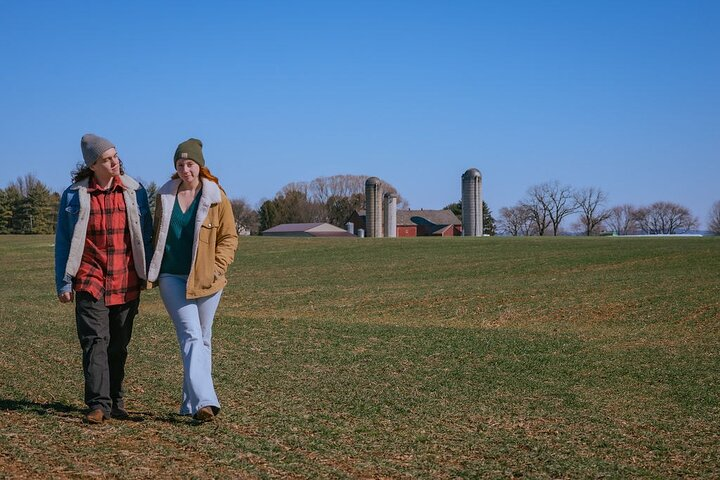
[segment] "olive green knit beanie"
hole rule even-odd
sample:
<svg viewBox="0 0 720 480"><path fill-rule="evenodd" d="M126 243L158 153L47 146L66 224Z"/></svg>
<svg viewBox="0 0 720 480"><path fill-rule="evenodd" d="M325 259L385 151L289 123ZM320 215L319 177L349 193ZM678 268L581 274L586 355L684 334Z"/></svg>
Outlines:
<svg viewBox="0 0 720 480"><path fill-rule="evenodd" d="M199 139L191 138L179 144L175 152L173 164L175 164L178 159L191 159L201 166L205 166L205 163L202 151L202 143Z"/></svg>

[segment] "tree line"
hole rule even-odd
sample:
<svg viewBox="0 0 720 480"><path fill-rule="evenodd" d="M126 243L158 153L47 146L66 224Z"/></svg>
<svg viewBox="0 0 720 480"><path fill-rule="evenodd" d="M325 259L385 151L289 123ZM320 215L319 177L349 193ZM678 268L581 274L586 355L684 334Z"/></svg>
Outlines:
<svg viewBox="0 0 720 480"><path fill-rule="evenodd" d="M28 174L10 183L5 189L0 189L0 234L54 234L60 197L58 193L53 192L33 175Z"/></svg>
<svg viewBox="0 0 720 480"><path fill-rule="evenodd" d="M500 208L497 221L483 201L483 231L488 235L499 233L516 236L527 235L557 235L571 233L581 233L588 236L613 232L620 235L637 234L679 234L697 228L699 221L686 207L672 202L659 201L647 206L638 207L627 204L608 206L608 195L601 189L596 187L574 188L553 180L529 187L525 197L514 206ZM343 228L353 212L365 209L365 182L368 176L356 175L337 175L329 177L320 177L308 182L292 182L283 187L273 198L261 201L258 208L253 208L245 199L230 198L238 230L253 234L283 223L303 223L326 222ZM54 234L60 196L30 173L10 183L5 189L0 189L0 234ZM708 230L720 236L720 200L712 206L708 220ZM398 208L406 208L408 203L389 182L382 181L384 192L398 194ZM157 190L156 182L142 183L146 186L152 212ZM461 219L462 207L460 201L445 206ZM565 227L571 217L575 219L569 228Z"/></svg>
<svg viewBox="0 0 720 480"><path fill-rule="evenodd" d="M500 208L499 230L503 233L514 236L533 235L557 235L565 233L581 233L588 236L609 233L621 235L638 234L680 234L698 228L699 220L685 207L674 202L659 201L646 206L637 207L627 204L607 206L608 196L602 189L596 187L574 188L556 181L550 181L529 187L526 196L514 206ZM720 235L720 200L712 206L708 223L710 231ZM567 231L561 227L575 214L576 220Z"/></svg>
<svg viewBox="0 0 720 480"><path fill-rule="evenodd" d="M293 182L288 184L279 191L273 199L263 201L257 211L257 229L262 231L284 223L305 223L326 222L343 228L351 215L356 210L363 210L365 206L365 182L369 176L357 175L338 175L327 177L320 177L308 182ZM407 207L407 201L400 195L395 187L388 182L381 180L383 192L396 194L398 207Z"/></svg>

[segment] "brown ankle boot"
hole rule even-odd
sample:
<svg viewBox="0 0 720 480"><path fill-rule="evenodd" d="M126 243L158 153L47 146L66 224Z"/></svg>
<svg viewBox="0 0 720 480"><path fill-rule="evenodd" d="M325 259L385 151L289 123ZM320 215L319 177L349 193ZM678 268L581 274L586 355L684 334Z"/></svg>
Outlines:
<svg viewBox="0 0 720 480"><path fill-rule="evenodd" d="M212 421L215 416L211 407L207 406L202 408L195 414L194 418L199 421L204 422Z"/></svg>
<svg viewBox="0 0 720 480"><path fill-rule="evenodd" d="M111 412L111 417L115 419L125 419L129 418L129 414L127 410L125 408L117 406L113 406Z"/></svg>
<svg viewBox="0 0 720 480"><path fill-rule="evenodd" d="M99 408L91 411L85 415L85 422L92 424L99 424L103 423L106 418L104 411Z"/></svg>

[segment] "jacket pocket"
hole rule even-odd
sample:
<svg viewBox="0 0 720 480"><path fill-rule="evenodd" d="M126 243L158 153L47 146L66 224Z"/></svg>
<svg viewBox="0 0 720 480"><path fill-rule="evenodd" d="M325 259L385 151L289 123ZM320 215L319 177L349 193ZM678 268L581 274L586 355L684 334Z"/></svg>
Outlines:
<svg viewBox="0 0 720 480"><path fill-rule="evenodd" d="M208 223L203 223L200 232L199 236L199 240L204 243L214 245L216 241L216 238L218 226L216 224Z"/></svg>

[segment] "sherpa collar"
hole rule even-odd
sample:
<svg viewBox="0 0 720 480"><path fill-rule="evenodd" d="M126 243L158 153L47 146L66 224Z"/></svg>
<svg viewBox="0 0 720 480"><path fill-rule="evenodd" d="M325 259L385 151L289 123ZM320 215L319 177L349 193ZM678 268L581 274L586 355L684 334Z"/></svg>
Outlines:
<svg viewBox="0 0 720 480"><path fill-rule="evenodd" d="M141 185L135 180L131 177L127 175L121 175L120 179L122 183L126 189L134 190L138 190ZM89 186L89 177L81 180L71 185L70 189L77 190L81 188L87 189Z"/></svg>
<svg viewBox="0 0 720 480"><path fill-rule="evenodd" d="M207 203L212 204L221 202L221 192L219 187L216 183L204 178L201 178L202 184L201 203ZM167 182L159 189L158 194L161 195L169 195L176 196L179 187L182 180L180 179L172 179Z"/></svg>

